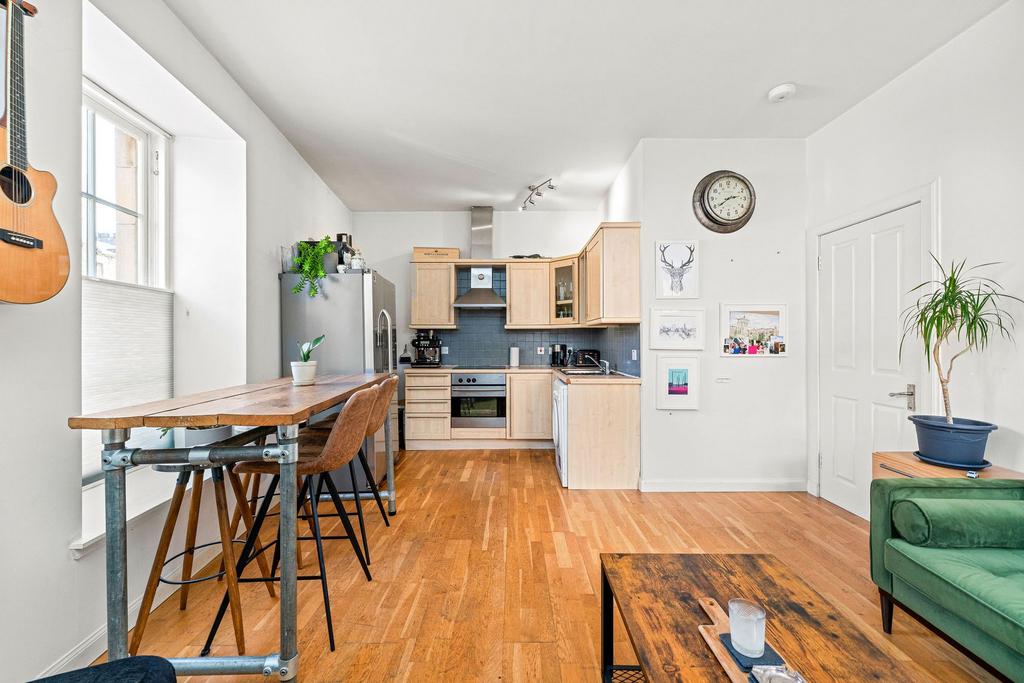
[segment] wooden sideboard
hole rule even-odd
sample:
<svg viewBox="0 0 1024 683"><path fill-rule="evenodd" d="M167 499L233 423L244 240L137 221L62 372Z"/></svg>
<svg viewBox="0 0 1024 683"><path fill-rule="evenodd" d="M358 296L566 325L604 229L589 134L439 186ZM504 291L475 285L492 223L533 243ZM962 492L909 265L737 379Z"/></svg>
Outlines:
<svg viewBox="0 0 1024 683"><path fill-rule="evenodd" d="M898 452L883 451L872 453L873 479L902 477L911 478L967 478L967 470L962 470L932 465L919 460L912 452ZM977 471L978 478L987 479L1024 479L1024 473L993 465L989 468Z"/></svg>

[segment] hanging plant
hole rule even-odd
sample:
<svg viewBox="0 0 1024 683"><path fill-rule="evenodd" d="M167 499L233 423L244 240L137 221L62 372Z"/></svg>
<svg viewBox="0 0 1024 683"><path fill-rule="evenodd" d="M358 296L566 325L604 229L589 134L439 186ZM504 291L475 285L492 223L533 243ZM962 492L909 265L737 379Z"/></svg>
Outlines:
<svg viewBox="0 0 1024 683"><path fill-rule="evenodd" d="M324 257L334 251L335 247L329 236L325 236L317 243L303 242L298 242L298 255L294 260L293 272L299 274L299 280L292 290L293 294L299 294L305 289L310 297L316 297L320 290L320 281L325 278L327 274L324 265Z"/></svg>

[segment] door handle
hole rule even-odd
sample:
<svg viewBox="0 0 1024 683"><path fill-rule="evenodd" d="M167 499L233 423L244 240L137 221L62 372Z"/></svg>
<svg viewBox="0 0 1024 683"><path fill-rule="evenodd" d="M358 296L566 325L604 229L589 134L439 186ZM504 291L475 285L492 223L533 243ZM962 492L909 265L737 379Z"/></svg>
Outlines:
<svg viewBox="0 0 1024 683"><path fill-rule="evenodd" d="M900 392L891 392L887 394L891 398L902 396L906 397L907 404L906 407L909 410L916 410L916 387L913 383L906 386L906 391Z"/></svg>

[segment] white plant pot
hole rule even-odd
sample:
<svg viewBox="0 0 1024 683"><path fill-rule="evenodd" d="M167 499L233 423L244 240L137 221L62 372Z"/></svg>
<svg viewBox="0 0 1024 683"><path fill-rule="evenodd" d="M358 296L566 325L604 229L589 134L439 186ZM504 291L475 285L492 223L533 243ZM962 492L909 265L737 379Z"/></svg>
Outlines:
<svg viewBox="0 0 1024 683"><path fill-rule="evenodd" d="M293 378L292 382L294 386L305 386L314 384L315 380L317 361L310 361L306 362L291 362L291 369Z"/></svg>
<svg viewBox="0 0 1024 683"><path fill-rule="evenodd" d="M209 428L199 429L173 428L173 435L174 447L179 448L189 448L207 444L229 438L232 434L232 429L229 425Z"/></svg>

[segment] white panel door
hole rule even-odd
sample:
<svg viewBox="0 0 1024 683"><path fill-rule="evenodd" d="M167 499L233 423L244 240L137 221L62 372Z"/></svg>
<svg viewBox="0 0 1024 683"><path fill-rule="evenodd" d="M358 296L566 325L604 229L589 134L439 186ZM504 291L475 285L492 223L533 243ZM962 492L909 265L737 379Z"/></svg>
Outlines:
<svg viewBox="0 0 1024 683"><path fill-rule="evenodd" d="M929 394L917 338L908 338L901 360L902 313L918 295L908 293L926 278L922 255L922 217L919 203L821 236L819 240L819 350L820 490L823 497L864 518L869 514L869 490L872 474L871 455L874 450L916 450L916 441L912 425L906 418L912 413L906 396L889 396L915 386L919 406Z"/></svg>

